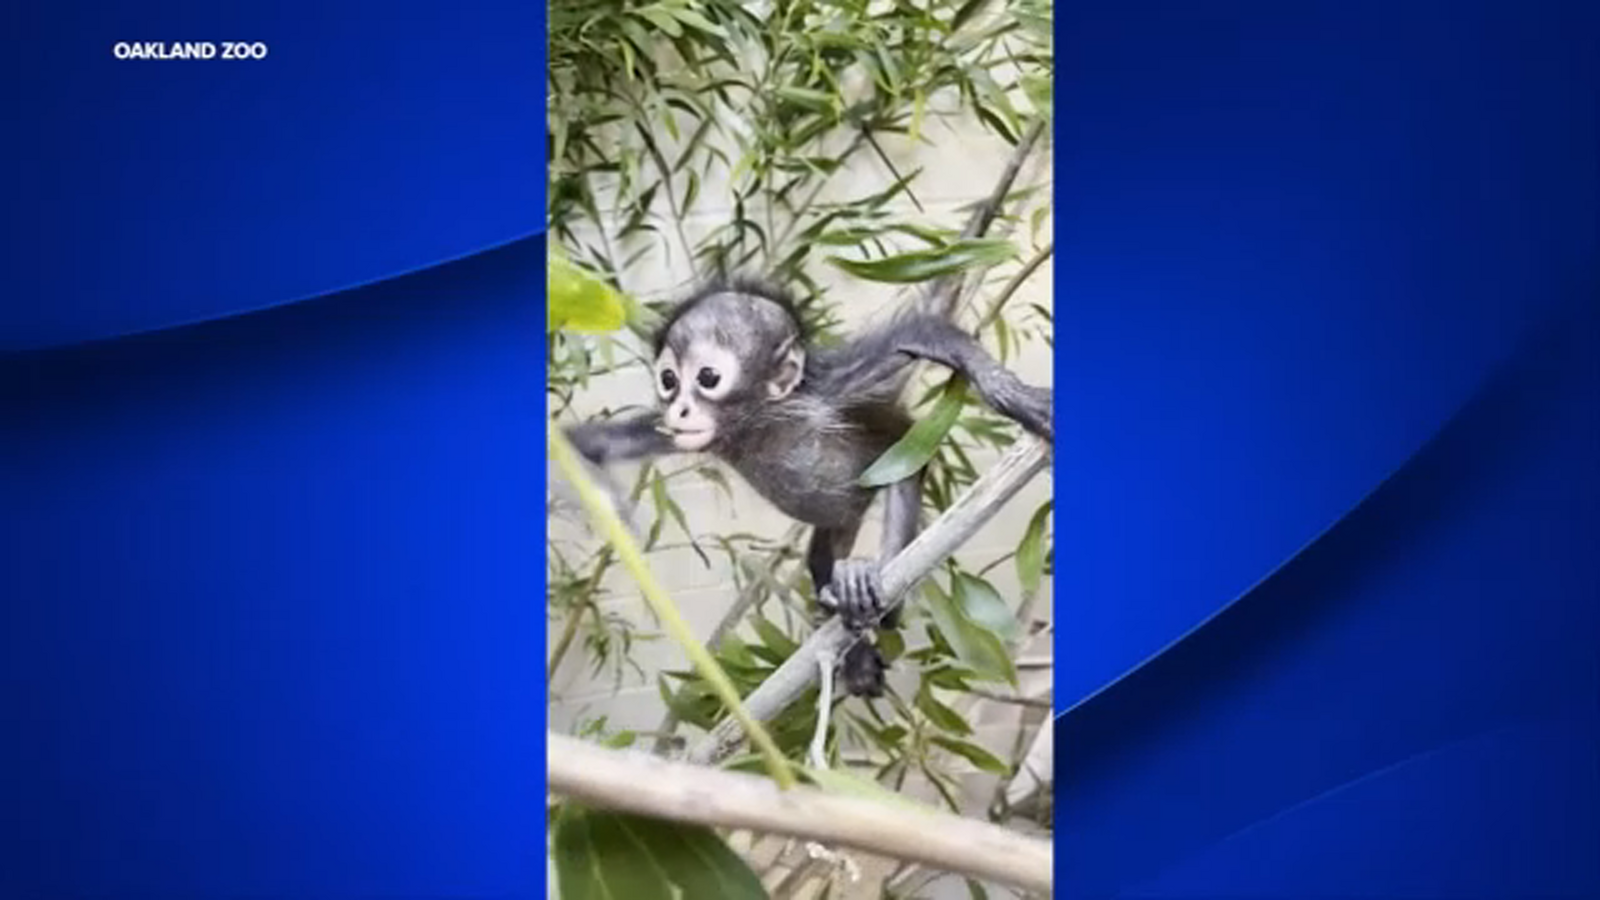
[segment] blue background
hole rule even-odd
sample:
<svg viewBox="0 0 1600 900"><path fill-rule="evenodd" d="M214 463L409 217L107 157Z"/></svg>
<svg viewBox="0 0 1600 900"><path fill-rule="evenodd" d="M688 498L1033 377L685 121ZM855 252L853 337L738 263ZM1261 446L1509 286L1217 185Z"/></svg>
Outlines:
<svg viewBox="0 0 1600 900"><path fill-rule="evenodd" d="M543 897L543 244L543 5L425 2L236 4L165 2L20 4L6 13L15 121L6 277L0 315L0 576L5 724L0 897ZM261 40L271 52L260 62L116 62L116 40Z"/></svg>
<svg viewBox="0 0 1600 900"><path fill-rule="evenodd" d="M1597 610L1600 422L1596 33L1589 3L1137 3L1058 9L1059 417L1059 863L1064 897L1600 896L1600 614ZM539 4L278 4L258 9L171 1L155 5L36 4L10 11L16 183L7 201L9 263L0 320L0 595L5 598L4 897L522 897L542 894L541 480L542 42ZM109 45L119 40L266 40L266 62L114 62Z"/></svg>
<svg viewBox="0 0 1600 900"><path fill-rule="evenodd" d="M1070 897L1600 897L1600 323L1596 258L1600 204L1596 5L1575 3L1130 3L1058 7L1057 286L1060 441L1057 454L1058 891Z"/></svg>

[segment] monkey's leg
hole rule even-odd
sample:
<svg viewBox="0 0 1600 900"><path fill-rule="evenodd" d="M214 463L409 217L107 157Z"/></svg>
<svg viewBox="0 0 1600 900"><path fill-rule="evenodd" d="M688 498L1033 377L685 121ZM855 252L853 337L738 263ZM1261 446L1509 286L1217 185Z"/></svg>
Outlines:
<svg viewBox="0 0 1600 900"><path fill-rule="evenodd" d="M899 606L886 610L881 580L881 568L909 545L919 529L921 472L886 488L883 538L878 560L846 559L835 564L832 590L845 625L858 635L871 628L892 629L899 627ZM841 663L842 678L849 692L858 696L882 696L887 666L878 647L871 640L859 639L845 650Z"/></svg>
<svg viewBox="0 0 1600 900"><path fill-rule="evenodd" d="M824 617L838 614L849 629L859 637L876 617L876 609L869 597L875 583L876 563L866 560L838 559L851 551L861 523L857 521L842 528L815 528L805 559L816 590L817 601ZM883 663L876 648L869 640L857 639L844 653L840 661L842 681L850 694L858 696L880 696L883 689Z"/></svg>
<svg viewBox="0 0 1600 900"><path fill-rule="evenodd" d="M942 364L966 376L987 405L1023 426L1027 430L1048 440L1053 440L1053 392L1049 389L1027 385L990 355L976 339L946 320L929 316L916 316L905 321L897 331L895 346L901 353Z"/></svg>

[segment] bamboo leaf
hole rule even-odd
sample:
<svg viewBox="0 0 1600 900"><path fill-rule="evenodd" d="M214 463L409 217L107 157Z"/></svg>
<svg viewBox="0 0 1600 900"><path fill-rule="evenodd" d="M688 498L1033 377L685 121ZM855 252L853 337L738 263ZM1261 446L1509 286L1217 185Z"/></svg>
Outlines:
<svg viewBox="0 0 1600 900"><path fill-rule="evenodd" d="M953 595L959 609L968 621L1005 639L1014 637L1018 628L1015 616L996 590L987 581L967 573L957 573L953 580Z"/></svg>
<svg viewBox="0 0 1600 900"><path fill-rule="evenodd" d="M912 426L903 437L880 456L857 480L863 487L879 487L899 482L921 470L936 453L941 443L957 420L964 404L965 380L953 376L947 383L944 393L932 411Z"/></svg>
<svg viewBox="0 0 1600 900"><path fill-rule="evenodd" d="M776 89L775 94L781 98L793 104L817 111L826 111L830 109L834 98L831 94L816 90L791 86L781 86Z"/></svg>
<svg viewBox="0 0 1600 900"><path fill-rule="evenodd" d="M657 27L669 37L675 39L681 37L683 33L682 25L667 11L658 7L649 7L638 10L635 14L644 18Z"/></svg>
<svg viewBox="0 0 1600 900"><path fill-rule="evenodd" d="M934 620L939 632L948 643L954 656L981 680L1002 681L1015 685L1016 677L1014 664L1005 646L994 633L973 623L963 612L955 596L945 593L935 585L930 584L925 587L926 606ZM956 588L957 593L961 590L958 582Z"/></svg>
<svg viewBox="0 0 1600 900"><path fill-rule="evenodd" d="M925 686L916 695L914 705L932 722L944 731L965 736L972 734L973 730L970 724L954 710L937 700Z"/></svg>
<svg viewBox="0 0 1600 900"><path fill-rule="evenodd" d="M673 891L662 870L650 866L647 859L634 860L641 853L625 836L619 841L614 828L607 828L602 821L608 814L567 806L557 820L554 841L554 856L561 897L565 900L609 900L622 897L637 897L641 900L673 900Z"/></svg>
<svg viewBox="0 0 1600 900"><path fill-rule="evenodd" d="M786 658L798 648L798 643L786 635L774 624L762 616L756 616L753 621L753 626L764 645Z"/></svg>
<svg viewBox="0 0 1600 900"><path fill-rule="evenodd" d="M976 268L995 265L1015 256L1015 248L1007 239L960 239L942 247L917 251L871 260L853 260L841 257L829 257L831 263L856 277L876 282L901 284L922 282Z"/></svg>
<svg viewBox="0 0 1600 900"><path fill-rule="evenodd" d="M1007 764L982 747L970 742L934 735L930 740L935 744L970 761L980 770L1000 775L1009 774L1010 768Z"/></svg>
<svg viewBox="0 0 1600 900"><path fill-rule="evenodd" d="M674 900L678 897L715 897L736 900L765 900L768 895L752 869L708 828L567 805L556 819L555 860L562 900Z"/></svg>
<svg viewBox="0 0 1600 900"><path fill-rule="evenodd" d="M903 809L929 812L933 811L902 794L891 790L873 780L861 777L847 771L834 769L802 768L802 773L818 787L831 793L868 799Z"/></svg>
<svg viewBox="0 0 1600 900"><path fill-rule="evenodd" d="M700 14L692 10L683 8L672 8L667 10L672 17L692 28L717 37L728 38L727 32L720 26L713 23Z"/></svg>
<svg viewBox="0 0 1600 900"><path fill-rule="evenodd" d="M1045 501L1032 517L1016 554L1016 566L1020 584L1026 596L1032 596L1039 590L1044 566L1044 544L1043 539L1045 527L1049 522L1053 501Z"/></svg>

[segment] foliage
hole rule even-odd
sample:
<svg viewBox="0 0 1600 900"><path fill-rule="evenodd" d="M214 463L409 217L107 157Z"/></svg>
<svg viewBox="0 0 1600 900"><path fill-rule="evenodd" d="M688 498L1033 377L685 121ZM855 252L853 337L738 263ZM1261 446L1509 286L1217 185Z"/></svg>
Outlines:
<svg viewBox="0 0 1600 900"><path fill-rule="evenodd" d="M1051 341L1049 309L1005 301L1050 251L1040 243L1049 194L1034 184L1013 189L997 224L1008 235L977 237L931 222L919 195L920 170L900 171L891 149L937 141L951 120L975 120L1009 143L1048 115L1053 65L1049 3L970 0L745 3L741 0L551 0L549 21L549 228L556 268L597 274L610 290L568 283L560 323L587 327L591 334L556 328L546 337L552 415L615 415L625 409L582 410L582 400L596 380L624 376L647 364L638 340L606 333L622 312L635 334L648 329L657 302L673 297L692 277L755 270L795 290L803 317L827 341L840 325L828 285L854 279L912 291L946 275L968 276L963 300L992 300L979 322L980 334L1004 361L1030 340ZM958 773L973 768L1007 777L1017 765L976 742L962 699L980 683L1015 683L1014 649L1050 559L1049 503L1043 505L1017 548L973 572L951 561L908 607L907 629L881 642L914 684L875 702L838 700L829 754L896 790L918 775L954 806ZM677 501L678 487L692 478L732 497L723 471L702 461L640 465L625 495L648 511L638 542L646 554L689 549L706 565L725 560L739 589L713 654L739 695L748 694L794 651L812 628L813 592L799 553L805 535L730 534ZM696 671L647 672L632 658L643 627L604 610L617 555L591 539L552 537L547 557L553 630L552 676L566 655L581 653L590 672L654 677L670 715L660 730L708 729L726 715L726 704ZM920 423L863 478L882 484L925 465L924 504L936 515L976 480L975 451L1003 449L1016 439L1016 427L977 403L958 378L929 383L912 402ZM814 693L767 726L780 751L802 759L817 719ZM894 173L885 187L852 191L837 176L870 159ZM1014 566L1024 596L1008 601L992 582L995 567Z"/></svg>
<svg viewBox="0 0 1600 900"><path fill-rule="evenodd" d="M708 828L580 807L568 803L556 814L552 829L558 880L563 900L673 900L677 898L726 898L730 900L763 900L768 896L754 872Z"/></svg>

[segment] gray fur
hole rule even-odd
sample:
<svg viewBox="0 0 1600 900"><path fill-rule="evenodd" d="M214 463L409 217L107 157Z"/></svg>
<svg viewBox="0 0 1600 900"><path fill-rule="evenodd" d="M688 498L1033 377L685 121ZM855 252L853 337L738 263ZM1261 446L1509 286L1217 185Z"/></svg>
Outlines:
<svg viewBox="0 0 1600 900"><path fill-rule="evenodd" d="M880 566L910 543L919 529L920 472L886 489L884 542L878 560L848 558L874 493L856 483L867 467L902 437L913 422L900 401L916 360L935 361L964 375L987 404L1042 437L1053 438L1050 390L1026 385L991 357L974 338L940 317L921 313L904 314L835 348L808 348L791 304L768 288L746 284L705 290L685 302L668 321L657 343L682 359L706 343L732 352L740 362L740 381L719 401L699 400L715 408L716 434L703 449L726 462L760 494L791 517L815 527L806 560L824 610L841 614L852 628L895 627L897 616L881 621ZM616 422L584 425L568 431L579 451L594 462L645 457L673 452L659 411ZM875 696L883 690L883 663L874 644L859 640L840 662L844 683L852 694ZM798 345L805 351L803 376L790 392L775 399L768 387L777 377L787 352ZM682 373L680 391L687 391L692 373Z"/></svg>

